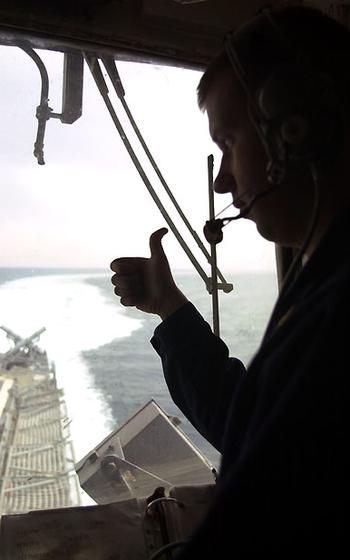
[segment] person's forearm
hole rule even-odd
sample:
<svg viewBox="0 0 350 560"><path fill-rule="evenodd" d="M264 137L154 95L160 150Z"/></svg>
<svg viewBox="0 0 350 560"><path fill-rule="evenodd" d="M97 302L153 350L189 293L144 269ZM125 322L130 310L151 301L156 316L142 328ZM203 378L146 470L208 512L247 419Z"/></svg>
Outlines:
<svg viewBox="0 0 350 560"><path fill-rule="evenodd" d="M175 403L194 426L212 445L221 452L223 426L234 394L245 371L244 365L237 359L229 357L228 348L221 339L213 334L209 325L192 305L188 302L170 316L157 327L151 341L162 361L164 375L171 395Z"/></svg>

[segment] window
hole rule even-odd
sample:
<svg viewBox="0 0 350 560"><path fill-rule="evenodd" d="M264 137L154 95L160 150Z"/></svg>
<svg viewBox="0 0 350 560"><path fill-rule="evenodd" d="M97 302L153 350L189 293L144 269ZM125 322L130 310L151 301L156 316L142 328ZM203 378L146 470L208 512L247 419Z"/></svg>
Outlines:
<svg viewBox="0 0 350 560"><path fill-rule="evenodd" d="M214 466L219 464L219 456L195 431L172 402L163 379L160 362L148 342L159 319L119 305L110 282L109 262L119 256L149 256L148 236L165 223L130 160L86 65L84 79L83 116L70 126L52 118L47 122L44 147L45 165L38 165L32 153L37 129L35 111L39 101L41 84L38 70L27 54L17 47L0 47L2 86L0 91L2 196L0 205L2 248L0 259L0 324L14 332L10 346L4 330L0 339L2 357L18 342L45 327L39 342L30 341L21 356L43 348L54 363L58 387L64 389L67 412L61 403L52 408L44 395L31 410L41 411L39 416L28 417L28 426L41 426L58 415L65 431L69 427L75 452L65 449L70 467L152 398L169 414L180 418L182 428ZM196 88L200 73L183 69L122 62L118 66L126 93L126 99L149 147L172 191L199 236L208 213L207 190L207 155L213 152L217 165L219 154L209 139L206 117L196 107ZM221 333L232 354L248 363L257 348L277 293L273 245L262 240L252 224L242 221L226 228L224 242L218 249L219 267L235 288L230 294L221 294ZM207 319L211 322L211 301L206 288L172 234L168 232L164 244L176 281ZM58 52L38 51L47 68L50 80L49 105L56 113L61 108L63 54ZM47 460L55 461L43 447L30 467L14 462L13 483L8 472L2 491L26 479L25 468L31 468L34 493L36 476ZM0 389L4 405L0 428L3 438L12 438L14 429L7 400L11 367L1 373ZM112 98L133 145L135 137L109 84ZM137 154L154 184L158 180L141 150L137 148ZM210 276L209 266L192 241L192 250ZM216 200L217 212L230 202L225 195ZM168 198L157 183L160 198L173 214ZM178 218L173 219L189 244L190 237ZM21 460L29 454L23 446L13 451ZM41 371L31 373L40 377Z"/></svg>

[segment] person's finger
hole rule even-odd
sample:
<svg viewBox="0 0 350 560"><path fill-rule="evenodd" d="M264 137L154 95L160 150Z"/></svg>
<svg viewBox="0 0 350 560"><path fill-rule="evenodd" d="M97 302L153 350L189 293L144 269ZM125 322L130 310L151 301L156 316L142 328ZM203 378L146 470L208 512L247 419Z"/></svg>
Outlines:
<svg viewBox="0 0 350 560"><path fill-rule="evenodd" d="M120 297L130 297L128 296L135 298L135 295L139 293L134 289L127 286L125 287L118 285L116 285L114 289L115 296L116 295Z"/></svg>
<svg viewBox="0 0 350 560"><path fill-rule="evenodd" d="M129 286L139 286L141 283L139 274L121 274L117 273L119 274L114 274L111 278L111 283L116 286L116 285L120 285L124 287Z"/></svg>
<svg viewBox="0 0 350 560"><path fill-rule="evenodd" d="M167 228L161 228L151 234L149 242L151 254L151 258L159 257L164 258L166 259L166 255L163 248L161 241L164 235L168 232Z"/></svg>
<svg viewBox="0 0 350 560"><path fill-rule="evenodd" d="M124 306L136 306L137 302L136 301L133 297L129 296L125 296L120 299L120 303Z"/></svg>
<svg viewBox="0 0 350 560"><path fill-rule="evenodd" d="M137 276L133 276L131 280L130 277L121 277L121 278L116 275L118 277L112 282L115 287L114 289L114 293L119 296L133 296L139 298L143 296L144 290L143 284Z"/></svg>
<svg viewBox="0 0 350 560"><path fill-rule="evenodd" d="M111 279L111 283L114 285L116 285L118 281L118 277L120 277L116 274L114 274Z"/></svg>
<svg viewBox="0 0 350 560"><path fill-rule="evenodd" d="M142 266L147 259L142 257L122 257L113 260L110 265L111 270L117 273L124 274L133 273Z"/></svg>

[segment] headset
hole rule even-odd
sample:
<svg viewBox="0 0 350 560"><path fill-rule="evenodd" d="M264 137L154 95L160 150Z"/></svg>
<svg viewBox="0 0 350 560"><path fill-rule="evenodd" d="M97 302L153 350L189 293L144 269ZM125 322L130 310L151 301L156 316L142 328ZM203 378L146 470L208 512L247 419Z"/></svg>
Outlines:
<svg viewBox="0 0 350 560"><path fill-rule="evenodd" d="M224 45L227 56L235 74L247 96L249 116L261 140L268 158L266 173L269 187L253 199L252 203L237 216L230 218L209 220L204 227L204 234L209 242L220 238L217 231L231 221L246 216L255 202L265 194L282 184L285 179L287 166L291 162L298 163L302 162L315 167L319 161L330 158L338 152L343 139L343 129L341 122L340 104L333 79L317 69L303 52L287 38L269 10L265 8L252 20L235 31L229 31L224 38ZM271 54L274 60L278 59L276 66L268 76L260 76L256 61L259 50L262 62ZM255 73L249 72L250 60ZM315 182L315 171L311 174ZM216 231L216 236L211 234Z"/></svg>

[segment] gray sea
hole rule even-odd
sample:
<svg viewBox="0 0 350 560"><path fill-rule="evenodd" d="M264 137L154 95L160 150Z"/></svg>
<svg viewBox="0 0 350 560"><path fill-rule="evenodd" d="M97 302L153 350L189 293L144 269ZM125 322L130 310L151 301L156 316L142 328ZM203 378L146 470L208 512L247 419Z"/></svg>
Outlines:
<svg viewBox="0 0 350 560"><path fill-rule="evenodd" d="M158 317L144 314L135 309L122 307L114 294L108 270L44 269L0 268L0 323L24 336L28 336L43 326L47 328L39 344L48 351L49 356L56 364L58 383L65 391L69 415L72 419L72 434L78 460L112 431L121 425L142 406L152 398L169 414L177 416L181 422L180 427L209 460L217 467L219 455L193 428L173 403L163 378L160 360L150 343L153 332L159 321ZM238 357L247 365L258 348L277 294L275 273L254 273L227 274L227 280L233 283L235 289L229 294L220 293L221 336L229 347L230 355ZM211 300L201 279L191 272L174 272L177 284L211 324ZM6 351L7 340L3 335L0 341L0 352Z"/></svg>

